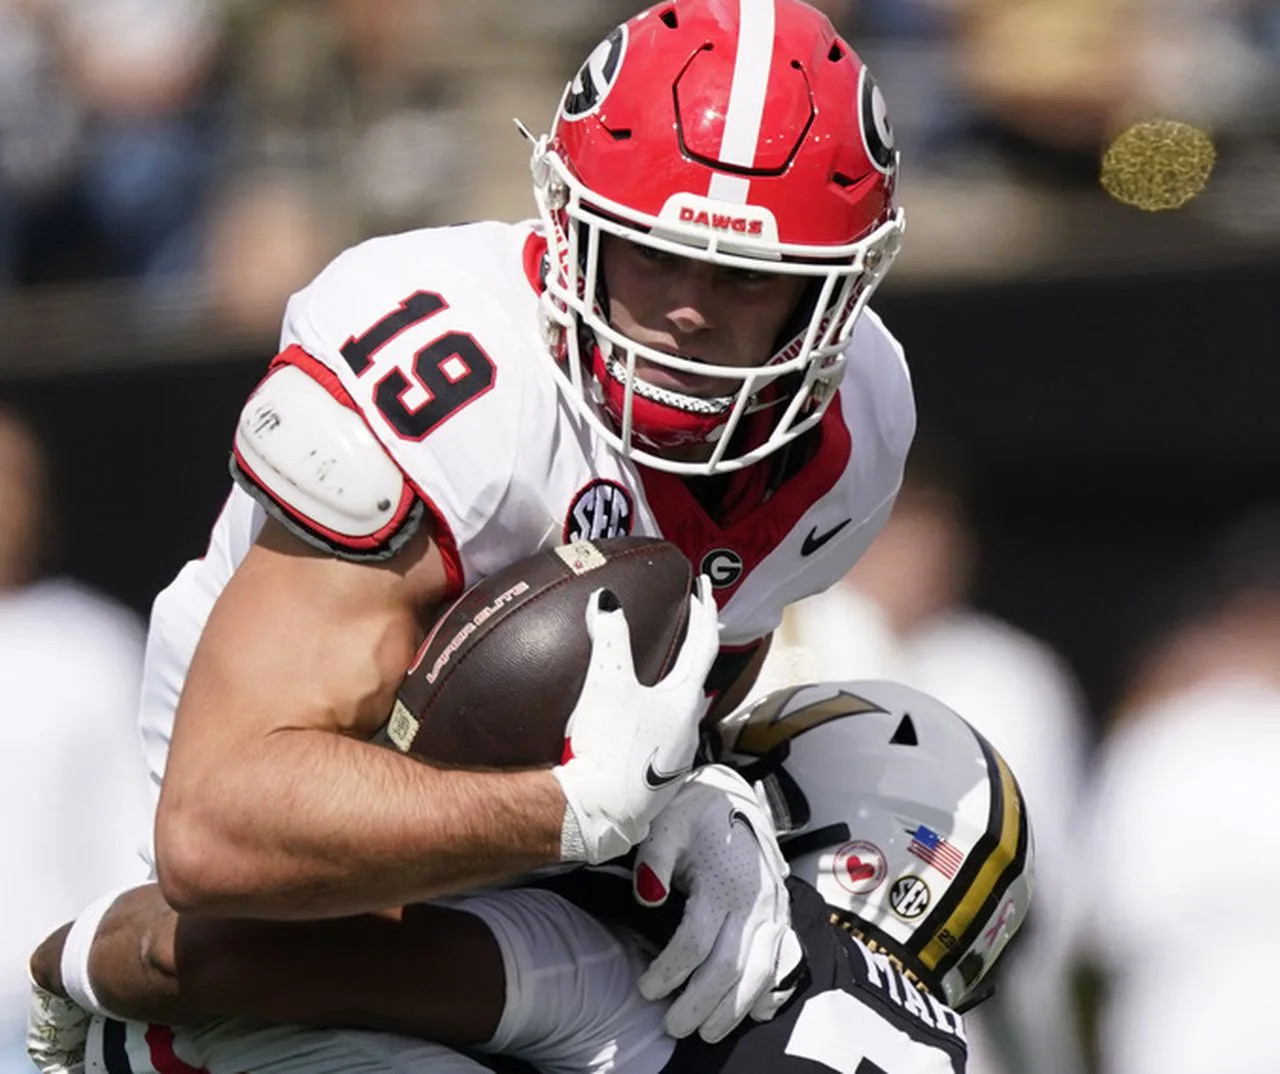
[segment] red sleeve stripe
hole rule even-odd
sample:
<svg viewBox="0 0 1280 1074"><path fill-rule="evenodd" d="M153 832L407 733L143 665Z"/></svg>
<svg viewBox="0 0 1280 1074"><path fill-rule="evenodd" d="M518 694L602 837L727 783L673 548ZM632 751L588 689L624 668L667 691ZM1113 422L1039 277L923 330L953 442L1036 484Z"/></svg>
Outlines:
<svg viewBox="0 0 1280 1074"><path fill-rule="evenodd" d="M406 477L407 483L416 493L433 519L434 527L433 538L439 550L446 577L448 590L444 599L449 602L456 600L465 589L465 575L455 537L447 520L427 494L410 479Z"/></svg>
<svg viewBox="0 0 1280 1074"><path fill-rule="evenodd" d="M145 1039L148 1046L151 1065L158 1074L210 1074L205 1068L194 1066L179 1058L174 1050L174 1030L169 1026L154 1024L149 1024L145 1032Z"/></svg>

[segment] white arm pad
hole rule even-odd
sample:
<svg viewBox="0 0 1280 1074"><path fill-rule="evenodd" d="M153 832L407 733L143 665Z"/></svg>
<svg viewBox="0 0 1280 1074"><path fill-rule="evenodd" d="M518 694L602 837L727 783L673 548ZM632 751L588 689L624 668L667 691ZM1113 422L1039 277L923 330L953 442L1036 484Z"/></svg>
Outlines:
<svg viewBox="0 0 1280 1074"><path fill-rule="evenodd" d="M263 506L302 538L329 551L357 558L386 558L393 554L417 528L424 510L401 471L360 416L300 368L283 364L268 376L246 404L239 419L234 442L233 475Z"/></svg>
<svg viewBox="0 0 1280 1074"><path fill-rule="evenodd" d="M460 899L453 906L481 917L494 936L502 953L506 983L506 1006L493 1040L480 1050L512 1055L547 1069L576 1069L588 1074L600 1074L616 1067L645 1074L659 1071L674 1050L674 1041L666 1035L661 1021L668 1004L645 1001L634 984L645 963L640 954L591 917L556 894L540 889L509 889Z"/></svg>

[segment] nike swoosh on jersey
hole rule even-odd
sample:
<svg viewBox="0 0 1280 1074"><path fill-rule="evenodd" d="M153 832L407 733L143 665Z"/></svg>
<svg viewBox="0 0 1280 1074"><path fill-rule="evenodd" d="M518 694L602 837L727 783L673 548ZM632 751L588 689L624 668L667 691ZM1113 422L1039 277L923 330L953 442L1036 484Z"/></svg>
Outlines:
<svg viewBox="0 0 1280 1074"><path fill-rule="evenodd" d="M661 772L655 767L653 759L656 755L656 750L649 761L644 774L644 782L647 788L656 791L676 780L683 778L691 769L687 766L673 772L667 773Z"/></svg>
<svg viewBox="0 0 1280 1074"><path fill-rule="evenodd" d="M801 550L801 555L807 557L818 551L848 525L852 522L852 518L847 518L819 536L816 525L804 539Z"/></svg>

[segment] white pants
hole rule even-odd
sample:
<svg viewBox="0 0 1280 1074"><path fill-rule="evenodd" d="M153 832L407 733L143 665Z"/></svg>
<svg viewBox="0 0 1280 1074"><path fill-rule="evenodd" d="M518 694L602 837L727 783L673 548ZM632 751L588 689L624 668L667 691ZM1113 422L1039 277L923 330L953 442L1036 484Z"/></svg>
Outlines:
<svg viewBox="0 0 1280 1074"><path fill-rule="evenodd" d="M86 1048L85 1074L402 1074L488 1074L486 1067L444 1046L388 1033L260 1025L237 1019L226 1019L195 1027L169 1027L136 1022L122 1022L96 1017L92 1021Z"/></svg>

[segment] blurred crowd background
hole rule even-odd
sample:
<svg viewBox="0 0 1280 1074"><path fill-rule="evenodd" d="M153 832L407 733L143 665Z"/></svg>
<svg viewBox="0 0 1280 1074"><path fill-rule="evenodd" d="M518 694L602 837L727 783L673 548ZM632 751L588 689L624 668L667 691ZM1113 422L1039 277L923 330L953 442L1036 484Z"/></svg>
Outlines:
<svg viewBox="0 0 1280 1074"><path fill-rule="evenodd" d="M896 677L933 691L984 730L1020 775L1041 845L1041 899L1000 994L972 1017L976 1074L1271 1074L1280 1069L1280 1037L1271 1031L1280 930L1269 900L1280 893L1280 346L1280 5L1273 0L824 0L819 4L877 72L902 149L907 245L875 304L908 349L921 407L921 439L891 525L847 583L790 614L765 676ZM118 852L147 821L131 727L143 622L151 597L202 544L227 488L226 453L236 413L272 355L284 301L342 247L374 233L465 220L532 216L526 149L510 120L545 130L563 83L599 37L635 7L613 0L0 0L0 851L9 865L0 938L0 1073L24 1070L25 954L37 939L129 872ZM1211 134L1218 156L1208 189L1178 212L1146 213L1111 201L1098 184L1102 151L1131 122L1177 118Z"/></svg>

